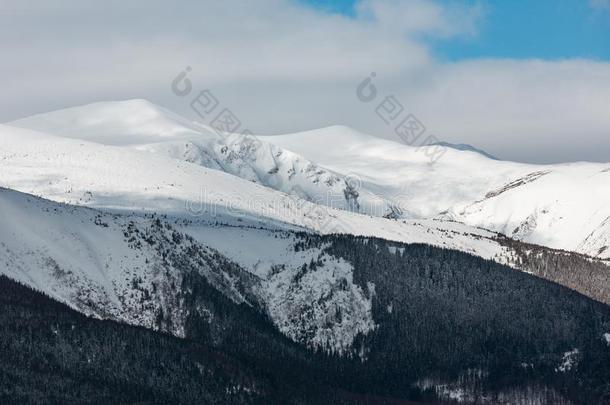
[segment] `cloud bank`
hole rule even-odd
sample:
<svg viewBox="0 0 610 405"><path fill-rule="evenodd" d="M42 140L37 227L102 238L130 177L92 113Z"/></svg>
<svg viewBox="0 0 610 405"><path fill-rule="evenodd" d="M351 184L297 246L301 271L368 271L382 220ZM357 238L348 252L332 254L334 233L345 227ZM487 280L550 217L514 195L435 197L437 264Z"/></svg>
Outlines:
<svg viewBox="0 0 610 405"><path fill-rule="evenodd" d="M544 61L540 60L473 60L449 63L437 59L429 45L431 38L466 38L478 35L477 27L485 18L484 6L426 0L363 0L358 3L353 17L327 13L290 0L226 1L186 1L174 4L158 0L89 2L60 0L51 3L44 1L3 2L0 6L0 49L4 55L0 70L2 82L0 121L7 121L39 112L97 101L145 98L195 119L186 101L171 93L170 81L187 66L193 68L189 77L197 89L208 88L254 132L268 134L296 131L334 124L344 124L381 137L394 138L393 130L380 121L372 106L360 102L355 95L356 86L372 72L376 73L375 84L382 95L394 95L408 111L416 115L436 137L450 142L475 144L502 158L532 162L551 162L581 160L610 161L610 63L587 60Z"/></svg>

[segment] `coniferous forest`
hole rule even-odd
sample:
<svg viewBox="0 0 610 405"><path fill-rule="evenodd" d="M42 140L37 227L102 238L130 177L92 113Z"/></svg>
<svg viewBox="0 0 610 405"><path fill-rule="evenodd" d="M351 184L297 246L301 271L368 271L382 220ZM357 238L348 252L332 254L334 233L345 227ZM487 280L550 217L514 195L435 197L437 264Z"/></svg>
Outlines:
<svg viewBox="0 0 610 405"><path fill-rule="evenodd" d="M46 296L1 276L0 282L0 404L74 403L202 404L247 403L282 404L401 403L532 403L599 404L610 403L610 345L604 337L610 330L610 307L562 286L465 253L422 245L405 245L369 238L300 234L295 250L319 248L326 254L348 261L354 268L354 281L372 297L374 330L357 338L352 351L342 355L312 350L285 337L275 327L262 307L234 303L200 274L183 269L186 274L179 288L189 313L184 339L111 321L88 318ZM303 267L301 277L320 264L314 261ZM221 267L237 265L219 260ZM226 268L236 274L240 269ZM206 314L196 309L206 307ZM158 322L172 322L166 317Z"/></svg>

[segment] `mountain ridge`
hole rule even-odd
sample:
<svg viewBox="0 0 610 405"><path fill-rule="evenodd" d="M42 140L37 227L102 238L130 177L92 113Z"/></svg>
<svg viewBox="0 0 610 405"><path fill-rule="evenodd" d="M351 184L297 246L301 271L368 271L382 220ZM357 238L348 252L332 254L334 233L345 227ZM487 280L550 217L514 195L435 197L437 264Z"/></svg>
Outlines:
<svg viewBox="0 0 610 405"><path fill-rule="evenodd" d="M432 163L424 152L426 147L417 148L363 134L346 127L336 126L296 134L260 137L215 133L141 99L116 103L100 103L36 116L13 124L48 131L56 136L68 135L75 141L103 137L101 145L123 148L124 152L135 150L224 172L315 204L371 216L398 219L420 219L445 218L497 232L527 242L610 259L607 220L610 215L610 188L604 178L610 175L605 164L577 163L557 165L533 165L491 160L476 154L448 149L441 159ZM127 140L115 141L107 131L127 126ZM4 181L4 185L20 189L17 184ZM20 190L37 193L35 186ZM254 191L250 199L260 199ZM346 223L342 221L342 228L349 228ZM543 177L534 175L545 171ZM169 184L179 183L168 179Z"/></svg>

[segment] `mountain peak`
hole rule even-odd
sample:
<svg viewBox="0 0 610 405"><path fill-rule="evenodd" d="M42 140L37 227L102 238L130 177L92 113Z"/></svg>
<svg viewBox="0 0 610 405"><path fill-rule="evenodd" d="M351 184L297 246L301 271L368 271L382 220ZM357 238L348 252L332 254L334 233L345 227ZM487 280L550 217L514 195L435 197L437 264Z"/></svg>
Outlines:
<svg viewBox="0 0 610 405"><path fill-rule="evenodd" d="M8 125L30 129L70 138L84 139L101 143L123 145L154 142L182 135L200 132L192 122L176 114L145 99L131 99L123 101L98 102L36 115L8 123Z"/></svg>

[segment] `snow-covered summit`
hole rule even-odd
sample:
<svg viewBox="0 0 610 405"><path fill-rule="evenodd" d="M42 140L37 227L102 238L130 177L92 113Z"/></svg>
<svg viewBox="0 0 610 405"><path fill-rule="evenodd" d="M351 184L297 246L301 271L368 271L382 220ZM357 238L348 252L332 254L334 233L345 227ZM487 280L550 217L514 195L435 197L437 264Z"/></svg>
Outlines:
<svg viewBox="0 0 610 405"><path fill-rule="evenodd" d="M192 136L196 134L200 136L200 129L192 122L164 108L142 99L134 99L117 102L99 102L36 115L11 122L8 125L26 128L70 138L81 139L105 144L118 145L129 145L164 141Z"/></svg>
<svg viewBox="0 0 610 405"><path fill-rule="evenodd" d="M103 145L138 150L226 172L252 182L325 206L378 216L399 217L403 215L391 201L361 186L360 182L353 182L348 174L337 173L320 167L314 162L295 153L248 135L220 133L204 125L191 122L163 108L144 100L130 100L122 102L96 103L37 115L12 122L7 125L43 132L65 138L77 139Z"/></svg>
<svg viewBox="0 0 610 405"><path fill-rule="evenodd" d="M517 239L556 248L576 251L594 256L610 257L609 235L610 211L610 164L588 163L584 162L549 165L536 165L494 160L473 151L463 151L448 147L439 159L432 161L426 156L426 147L419 148L362 134L343 128L330 127L315 131L261 138L313 160L323 167L339 173L349 173L362 179L364 185L373 192L390 200L412 215L419 218L444 217L503 233Z"/></svg>

